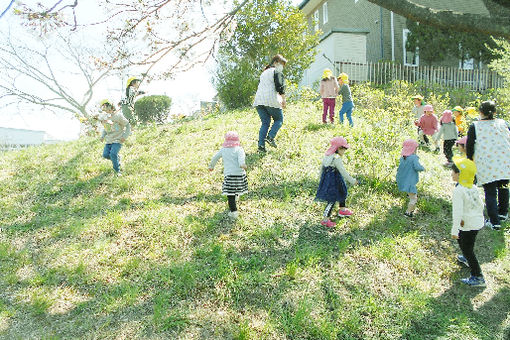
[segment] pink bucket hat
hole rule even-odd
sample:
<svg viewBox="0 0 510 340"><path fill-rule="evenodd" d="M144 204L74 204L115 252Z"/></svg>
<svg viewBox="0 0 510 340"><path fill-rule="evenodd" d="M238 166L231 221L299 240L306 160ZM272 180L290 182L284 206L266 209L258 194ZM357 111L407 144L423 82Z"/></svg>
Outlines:
<svg viewBox="0 0 510 340"><path fill-rule="evenodd" d="M452 111L448 110L445 110L442 115L441 119L439 120L443 123L448 123L452 122Z"/></svg>
<svg viewBox="0 0 510 340"><path fill-rule="evenodd" d="M434 110L432 105L428 104L424 106L423 110L424 112L427 111L431 111L433 112Z"/></svg>
<svg viewBox="0 0 510 340"><path fill-rule="evenodd" d="M326 157L335 153L339 147L349 148L350 147L348 144L346 139L342 137L333 137L330 142L331 144L330 149L329 147L325 153Z"/></svg>
<svg viewBox="0 0 510 340"><path fill-rule="evenodd" d="M222 145L223 147L228 148L233 147L240 146L240 142L238 133L234 131L230 131L225 134L225 140L223 144Z"/></svg>
<svg viewBox="0 0 510 340"><path fill-rule="evenodd" d="M408 139L403 142L403 146L402 150L401 155L406 157L409 156L414 153L419 144L418 143L418 142L412 139Z"/></svg>
<svg viewBox="0 0 510 340"><path fill-rule="evenodd" d="M456 144L465 145L467 144L467 136L465 136L456 141Z"/></svg>

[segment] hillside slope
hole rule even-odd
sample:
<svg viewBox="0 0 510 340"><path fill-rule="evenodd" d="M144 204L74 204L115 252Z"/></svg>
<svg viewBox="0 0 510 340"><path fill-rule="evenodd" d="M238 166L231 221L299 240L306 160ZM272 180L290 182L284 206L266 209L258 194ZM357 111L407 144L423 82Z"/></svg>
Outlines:
<svg viewBox="0 0 510 340"><path fill-rule="evenodd" d="M313 104L294 104L285 111L285 122L277 138L279 147L262 156L255 151L260 119L252 108L174 125L138 128L121 151L125 176L117 178L112 174L111 163L101 158L103 144L92 138L0 155L0 328L0 338L63 339L67 338L172 339L509 339L510 335L510 260L507 249L510 235L485 229L480 232L476 250L489 286L485 289L465 288L458 280L469 272L455 263L458 246L449 238L451 177L441 165L444 157L422 150L418 153L427 171L420 177L418 215L412 221L402 215L406 199L396 188L394 177L402 140L415 136L415 129L405 119L389 111L355 110L355 128L319 125L320 114ZM347 205L356 213L329 232L319 224L324 206L314 201L320 163L331 136L344 135L352 146L345 156L347 168L362 184L350 189ZM247 155L250 193L241 198L239 221L228 221L226 200L221 194L221 164L212 174L207 171L209 160L222 143L225 131L238 130Z"/></svg>

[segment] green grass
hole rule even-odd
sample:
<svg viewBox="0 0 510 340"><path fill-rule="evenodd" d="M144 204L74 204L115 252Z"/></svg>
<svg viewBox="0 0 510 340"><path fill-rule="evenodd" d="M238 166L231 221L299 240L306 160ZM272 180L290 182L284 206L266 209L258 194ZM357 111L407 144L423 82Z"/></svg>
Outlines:
<svg viewBox="0 0 510 340"><path fill-rule="evenodd" d="M263 155L256 153L259 119L253 108L171 125L137 128L121 151L125 176L114 178L109 162L100 158L103 145L95 138L1 154L0 159L0 338L68 339L72 338L187 339L507 339L510 335L510 261L507 249L510 239L504 232L480 231L476 250L488 283L486 290L463 287L458 280L469 273L454 262L459 247L449 238L451 181L449 172L441 167L444 157L420 150L419 155L427 171L421 176L417 218L408 221L402 214L406 199L393 182L402 140L415 136L415 130L396 108L374 111L357 107L355 114L356 127L320 125L320 114L314 104L297 103L285 110L285 122L277 138L279 147ZM334 135L344 135L352 146L344 158L348 170L362 182L349 190L348 206L356 212L350 220L341 220L332 232L319 225L324 204L313 202L323 153ZM231 223L226 216L227 204L221 193L221 165L212 174L206 170L211 156L220 148L225 131L237 129L247 155L250 192L241 198L239 220Z"/></svg>

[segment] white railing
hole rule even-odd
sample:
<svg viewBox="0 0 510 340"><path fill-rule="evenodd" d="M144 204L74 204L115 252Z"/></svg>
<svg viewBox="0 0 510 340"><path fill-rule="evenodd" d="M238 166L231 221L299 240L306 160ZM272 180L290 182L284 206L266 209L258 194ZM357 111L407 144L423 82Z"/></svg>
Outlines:
<svg viewBox="0 0 510 340"><path fill-rule="evenodd" d="M388 62L368 63L335 62L335 70L339 73L344 72L348 74L350 79L356 82L363 82L367 81L377 85L385 84L395 80L404 80L412 83L420 81L429 84L433 83L455 88L470 88L477 91L483 91L490 88L500 88L504 86L504 79L495 72L490 70L482 69L465 70L452 67L426 66L410 66Z"/></svg>

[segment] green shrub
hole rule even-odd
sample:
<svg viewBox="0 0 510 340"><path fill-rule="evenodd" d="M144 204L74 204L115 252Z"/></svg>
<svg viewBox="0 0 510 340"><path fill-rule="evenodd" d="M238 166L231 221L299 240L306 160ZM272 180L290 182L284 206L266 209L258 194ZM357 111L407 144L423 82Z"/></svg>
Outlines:
<svg viewBox="0 0 510 340"><path fill-rule="evenodd" d="M141 98L135 102L135 114L139 122L144 123L155 122L160 124L164 123L168 115L171 105L171 98L165 95L154 95Z"/></svg>

